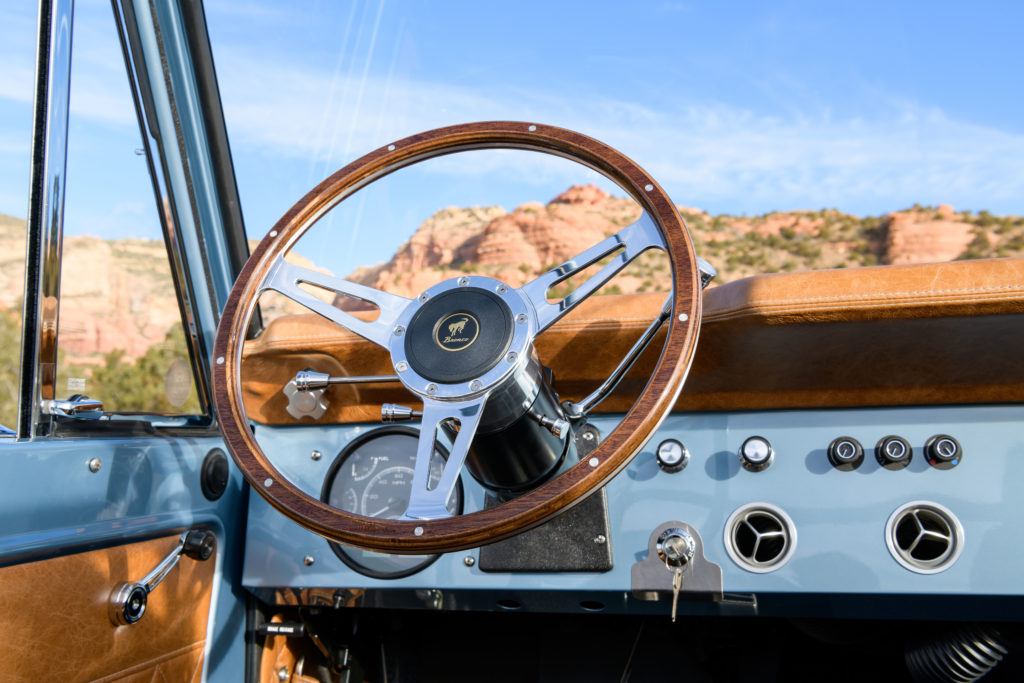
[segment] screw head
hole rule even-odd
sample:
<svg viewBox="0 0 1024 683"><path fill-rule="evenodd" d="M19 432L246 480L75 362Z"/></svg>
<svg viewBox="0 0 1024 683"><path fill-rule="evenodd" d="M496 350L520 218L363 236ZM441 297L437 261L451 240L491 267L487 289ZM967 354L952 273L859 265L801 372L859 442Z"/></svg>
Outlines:
<svg viewBox="0 0 1024 683"><path fill-rule="evenodd" d="M401 336L405 333L405 328L403 326L399 325L394 328L393 332L395 336Z"/></svg>
<svg viewBox="0 0 1024 683"><path fill-rule="evenodd" d="M427 385L426 389L427 393L431 395L435 395L437 393L438 389L437 385L432 383Z"/></svg>
<svg viewBox="0 0 1024 683"><path fill-rule="evenodd" d="M467 286L469 283L469 278L467 277L462 277L458 278L457 283L460 286Z"/></svg>
<svg viewBox="0 0 1024 683"><path fill-rule="evenodd" d="M87 463L89 470L94 473L99 471L101 468L101 460L98 458L90 458Z"/></svg>
<svg viewBox="0 0 1024 683"><path fill-rule="evenodd" d="M418 302L422 303L426 302L430 297L429 293L423 292L425 293L420 294L418 298Z"/></svg>
<svg viewBox="0 0 1024 683"><path fill-rule="evenodd" d="M500 294L506 294L508 291L508 287L504 284L500 284L496 287L496 291Z"/></svg>
<svg viewBox="0 0 1024 683"><path fill-rule="evenodd" d="M307 554L303 559L304 564L307 566L311 566L315 563L315 559L313 555Z"/></svg>
<svg viewBox="0 0 1024 683"><path fill-rule="evenodd" d="M511 363L515 362L517 358L517 354L514 352L510 352L506 357L507 362Z"/></svg>
<svg viewBox="0 0 1024 683"><path fill-rule="evenodd" d="M516 322L520 324L524 324L528 321L528 317L526 313L519 313L516 318Z"/></svg>
<svg viewBox="0 0 1024 683"><path fill-rule="evenodd" d="M474 391L479 390L482 386L482 385L479 380L472 380L469 384L470 389Z"/></svg>
<svg viewBox="0 0 1024 683"><path fill-rule="evenodd" d="M397 372L405 372L408 368L408 363L405 361L400 361L395 365Z"/></svg>
<svg viewBox="0 0 1024 683"><path fill-rule="evenodd" d="M318 450L313 450L311 453L311 458L315 461L319 461L322 457L322 452Z"/></svg>
<svg viewBox="0 0 1024 683"><path fill-rule="evenodd" d="M601 534L599 534L593 539L594 543L600 545L604 544L607 540L605 535Z"/></svg>
<svg viewBox="0 0 1024 683"><path fill-rule="evenodd" d="M465 566L470 567L474 566L476 561L474 557L470 555L465 556L463 561Z"/></svg>

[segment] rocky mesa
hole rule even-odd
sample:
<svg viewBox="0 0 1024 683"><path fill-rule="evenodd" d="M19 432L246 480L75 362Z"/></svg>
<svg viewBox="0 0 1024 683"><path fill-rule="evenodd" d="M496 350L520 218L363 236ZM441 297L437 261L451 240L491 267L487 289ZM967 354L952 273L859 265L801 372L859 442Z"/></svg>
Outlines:
<svg viewBox="0 0 1024 683"><path fill-rule="evenodd" d="M951 206L915 207L878 217L859 217L836 210L775 212L755 217L710 214L692 207L678 207L686 222L698 253L719 269L716 285L758 273L885 264L919 263L1024 254L1024 218L996 217L984 211L956 213ZM349 273L349 279L409 297L436 283L460 273L483 273L518 286L639 218L640 208L632 199L610 196L593 185L574 186L546 203L528 202L507 213L502 207L446 208L429 217L388 262ZM654 253L640 258L615 279L612 290L625 293L666 289L667 265ZM339 296L334 304L351 309L360 304Z"/></svg>
<svg viewBox="0 0 1024 683"><path fill-rule="evenodd" d="M718 284L757 273L1024 255L1024 218L995 216L987 212L957 212L949 205L919 206L877 217L859 217L834 210L774 212L759 216L711 215L696 208L678 207L691 233L698 253L719 269ZM356 269L347 278L409 297L442 280L463 273L482 273L518 286L636 220L641 210L632 199L610 196L592 185L574 186L545 203L529 202L509 211L499 207L444 208L425 220L387 263ZM61 346L71 363L97 363L103 354L120 348L128 359L140 357L151 346L161 343L179 315L164 244L155 240L107 240L90 236L72 236L64 241L65 268L62 279ZM25 221L0 214L0 309L20 310L24 273ZM604 290L623 293L664 290L668 287L667 263L662 255L654 251L638 259ZM306 310L279 295L261 300L265 318ZM316 265L298 255L288 259L312 269ZM335 304L352 309L358 303L346 298Z"/></svg>

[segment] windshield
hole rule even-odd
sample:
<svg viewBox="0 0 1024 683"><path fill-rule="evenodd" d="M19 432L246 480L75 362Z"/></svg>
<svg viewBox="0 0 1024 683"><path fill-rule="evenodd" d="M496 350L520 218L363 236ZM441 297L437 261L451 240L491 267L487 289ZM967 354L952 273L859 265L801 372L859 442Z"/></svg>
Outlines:
<svg viewBox="0 0 1024 683"><path fill-rule="evenodd" d="M1024 48L1011 32L1023 17L1020 8L1004 6L966 13L961 6L864 3L846 7L808 3L728 5L680 2L463 4L414 2L322 3L299 12L268 2L254 5L210 1L207 13L249 237L259 240L291 205L323 178L358 156L419 130L469 121L496 119L535 121L575 129L617 147L650 171L680 206L700 252L720 270L719 283L756 273L1021 254L1024 249L1024 207L1024 127L1017 71L1024 60ZM574 185L592 185L612 197L590 196L609 220L622 193L579 167L510 154L481 159L440 160L393 187L362 199L346 215L325 220L326 237L297 251L314 263L343 275L380 264L393 269L398 248L441 210L477 211L473 219L484 225L524 206L548 207Z"/></svg>

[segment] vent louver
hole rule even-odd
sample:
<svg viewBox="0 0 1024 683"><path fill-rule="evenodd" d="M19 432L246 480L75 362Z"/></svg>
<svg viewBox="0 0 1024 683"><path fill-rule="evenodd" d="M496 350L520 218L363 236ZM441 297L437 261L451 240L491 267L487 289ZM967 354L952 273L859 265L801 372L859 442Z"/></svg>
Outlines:
<svg viewBox="0 0 1024 683"><path fill-rule="evenodd" d="M777 570L787 562L795 549L796 541L796 531L791 519L781 509L766 503L754 503L742 507L735 511L727 522L725 532L725 544L730 557L741 567L754 573L764 573Z"/></svg>
<svg viewBox="0 0 1024 683"><path fill-rule="evenodd" d="M886 542L891 554L904 567L914 572L927 574L940 572L952 565L959 556L963 545L963 531L959 521L951 511L936 503L925 501L915 501L899 507L890 517L886 526Z"/></svg>

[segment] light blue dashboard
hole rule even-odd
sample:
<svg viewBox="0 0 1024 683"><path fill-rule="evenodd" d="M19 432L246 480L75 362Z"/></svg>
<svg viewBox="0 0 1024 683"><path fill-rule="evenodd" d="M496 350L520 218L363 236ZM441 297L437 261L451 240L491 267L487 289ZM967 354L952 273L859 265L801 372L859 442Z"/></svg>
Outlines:
<svg viewBox="0 0 1024 683"><path fill-rule="evenodd" d="M490 601L505 593L518 596L513 604L530 607L523 595L562 591L596 596L630 610L631 567L646 557L651 531L667 521L683 521L699 532L707 560L721 566L725 593L789 595L1019 596L1024 592L1023 526L1018 495L1024 481L1024 406L972 406L680 414L671 414L642 452L607 488L614 569L596 573L488 573L479 569L479 550L448 553L413 576L385 580L366 577L345 566L322 539L280 515L258 496L250 493L243 583L265 597L277 589L326 589L484 591ZM963 526L958 558L939 572L924 575L901 566L886 545L886 523L894 511L913 501L926 501L947 508ZM317 497L332 461L351 439L378 426L256 427L257 439L283 474ZM789 561L772 571L757 574L738 565L726 550L725 525L735 510L750 503L767 503L783 511L793 522L795 547ZM900 435L913 446L913 458L907 468L896 471L882 468L873 456L875 443L887 435ZM922 453L926 440L939 433L955 436L964 453L958 466L944 470L930 466ZM826 458L826 446L838 436L852 436L865 446L865 462L855 471L839 471ZM769 440L776 454L770 467L756 472L742 468L737 453L743 441L754 434ZM663 472L654 458L658 443L670 438L683 442L691 455L688 466L676 473ZM485 491L463 474L467 511L481 508ZM605 435L617 424L614 416L599 416L591 422Z"/></svg>

